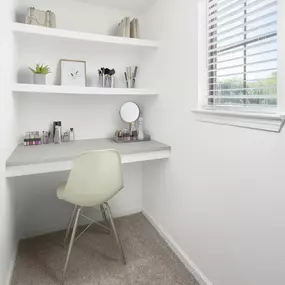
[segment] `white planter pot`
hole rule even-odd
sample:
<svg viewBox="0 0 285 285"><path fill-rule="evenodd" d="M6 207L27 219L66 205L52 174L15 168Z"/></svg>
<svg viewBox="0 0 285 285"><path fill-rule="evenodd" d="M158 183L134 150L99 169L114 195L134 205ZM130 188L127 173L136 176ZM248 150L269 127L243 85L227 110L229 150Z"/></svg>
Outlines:
<svg viewBox="0 0 285 285"><path fill-rule="evenodd" d="M46 85L46 75L44 74L34 74L34 84L45 85Z"/></svg>

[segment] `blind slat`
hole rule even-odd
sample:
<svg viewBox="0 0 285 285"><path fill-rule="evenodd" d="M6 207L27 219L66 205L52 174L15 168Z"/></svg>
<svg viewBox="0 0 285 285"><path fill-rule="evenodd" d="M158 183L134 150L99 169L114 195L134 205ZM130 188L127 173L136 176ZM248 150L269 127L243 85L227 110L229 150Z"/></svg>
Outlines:
<svg viewBox="0 0 285 285"><path fill-rule="evenodd" d="M221 54L219 54L219 56L223 56L231 54L239 53L245 51L249 51L255 48L260 46L260 43L256 43L246 47L238 48L236 48L233 52L232 50L226 51ZM263 41L263 46L270 44L277 44L276 39L268 38L271 40L267 40L269 39ZM209 55L208 60L216 59L218 55L215 52L215 55L210 56Z"/></svg>
<svg viewBox="0 0 285 285"><path fill-rule="evenodd" d="M252 20L246 22L239 25L237 25L221 32L217 31L219 30L217 28L216 34L215 32L213 36L208 37L209 40L211 40L223 35L227 34L227 33L235 31L236 29L245 28L246 28L251 25L257 23L255 22L263 21L268 18L270 19L275 18L276 18L277 14L277 12L275 11L270 13L263 15Z"/></svg>
<svg viewBox="0 0 285 285"><path fill-rule="evenodd" d="M240 83L240 87L241 86L247 83L251 84L251 83L255 84L253 83L259 83L265 80L263 79L265 78L261 78L257 79L254 79L240 80L239 85ZM213 91L215 87L213 86L224 84L220 82L212 82L214 83L209 83L209 86L211 86L213 90L210 89L209 92L212 92ZM274 78L267 78L270 80L274 80ZM244 88L242 87L238 89L240 89L240 90Z"/></svg>
<svg viewBox="0 0 285 285"><path fill-rule="evenodd" d="M235 42L237 43L225 45L217 48L218 47L211 47L214 45L210 44L209 43L210 49L209 47L209 52L221 53L230 49L232 49L231 50L235 48L253 43L260 41L265 40L269 38L277 36L277 34L275 31L274 33L270 32L262 35L258 35L257 37L255 37L250 38L240 41Z"/></svg>
<svg viewBox="0 0 285 285"><path fill-rule="evenodd" d="M269 50L262 52L255 53L246 55L247 56L242 56L234 57L229 59L223 60L218 60L214 63L209 64L209 67L213 65L215 65L227 62L249 58L260 55L263 55L271 53L276 53L277 51L277 49L271 49L273 50ZM276 56L274 59L276 60Z"/></svg>
<svg viewBox="0 0 285 285"><path fill-rule="evenodd" d="M220 96L215 95L217 96L208 96L209 99L276 99L276 96L270 95L239 95L225 96L222 95Z"/></svg>
<svg viewBox="0 0 285 285"><path fill-rule="evenodd" d="M258 31L268 27L273 26L277 24L277 21L274 21L267 23L247 30L243 32L233 34L233 35L225 37L221 39L216 39L215 41L209 42L212 45L216 43L220 43L219 44L230 40L240 36L246 35L255 31ZM246 27L246 26L247 25L243 26Z"/></svg>
<svg viewBox="0 0 285 285"><path fill-rule="evenodd" d="M274 59L262 60L254 62L246 63L247 64L232 65L224 67L217 68L215 69L211 69L210 73L211 72L214 72L228 69L235 68L243 67L248 66L259 64L272 62L276 62L276 58L272 58Z"/></svg>
<svg viewBox="0 0 285 285"><path fill-rule="evenodd" d="M245 73L243 72L237 72L239 73L226 74L218 76L211 76L207 77L210 78L208 79L213 78L228 77L233 76L237 76L242 75ZM251 71L247 71L246 73L248 74L253 73L260 73L270 71L276 71L276 68L266 68L268 69L263 69ZM213 73L212 71L208 71L209 73Z"/></svg>
<svg viewBox="0 0 285 285"><path fill-rule="evenodd" d="M253 9L253 14L254 13L260 9L264 10L266 6L266 9L276 6L276 0L272 1L272 2L265 5L257 9L254 9L253 8L262 3L269 2L265 0L257 0L248 4L247 5L248 1L239 1L239 3L238 4L234 6L232 4L231 8L237 7L241 5L243 5L242 6L224 15L220 12L223 10L217 11L214 15L213 17L209 16L208 20L210 21L218 17L219 21L221 21L228 18L231 18L239 13L241 13L250 9Z"/></svg>
<svg viewBox="0 0 285 285"><path fill-rule="evenodd" d="M246 19L254 15L258 15L258 13L265 11L271 8L272 7L274 7L274 4L267 4L267 5L260 7L254 10L253 11L243 15L243 16L233 18L229 18L229 21L221 23L219 23L219 19L217 16L214 22L210 22L209 25L209 30L215 29L217 28L216 25L220 28L233 24L238 21Z"/></svg>

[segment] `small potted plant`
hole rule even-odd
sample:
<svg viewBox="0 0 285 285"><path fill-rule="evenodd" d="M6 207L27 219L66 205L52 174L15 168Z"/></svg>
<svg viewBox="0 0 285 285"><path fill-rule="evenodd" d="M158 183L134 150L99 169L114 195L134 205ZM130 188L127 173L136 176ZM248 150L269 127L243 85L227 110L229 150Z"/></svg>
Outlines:
<svg viewBox="0 0 285 285"><path fill-rule="evenodd" d="M34 69L30 67L29 68L32 72L34 75L34 84L46 85L46 75L52 72L49 66L47 65L40 64L36 64L36 65L35 69Z"/></svg>

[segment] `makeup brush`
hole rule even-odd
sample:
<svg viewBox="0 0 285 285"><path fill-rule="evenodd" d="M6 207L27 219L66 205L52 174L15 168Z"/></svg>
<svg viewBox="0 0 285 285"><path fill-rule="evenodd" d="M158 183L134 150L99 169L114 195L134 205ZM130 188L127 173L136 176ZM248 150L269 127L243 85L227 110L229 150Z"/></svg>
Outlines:
<svg viewBox="0 0 285 285"><path fill-rule="evenodd" d="M138 66L135 66L134 72L133 73L132 84L132 88L136 87L135 86L136 78L137 74Z"/></svg>

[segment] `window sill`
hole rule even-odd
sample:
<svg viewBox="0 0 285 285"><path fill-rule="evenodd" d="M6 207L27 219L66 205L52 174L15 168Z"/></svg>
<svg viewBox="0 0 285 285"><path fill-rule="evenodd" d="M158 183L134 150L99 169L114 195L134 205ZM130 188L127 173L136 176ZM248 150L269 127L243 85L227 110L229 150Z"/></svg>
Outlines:
<svg viewBox="0 0 285 285"><path fill-rule="evenodd" d="M253 113L240 112L228 111L210 110L200 109L196 109L191 111L196 114L198 121L224 125L233 126L265 131L275 132L279 133L282 129L285 121L285 115L281 114L275 114Z"/></svg>

